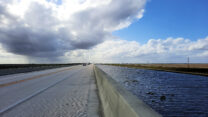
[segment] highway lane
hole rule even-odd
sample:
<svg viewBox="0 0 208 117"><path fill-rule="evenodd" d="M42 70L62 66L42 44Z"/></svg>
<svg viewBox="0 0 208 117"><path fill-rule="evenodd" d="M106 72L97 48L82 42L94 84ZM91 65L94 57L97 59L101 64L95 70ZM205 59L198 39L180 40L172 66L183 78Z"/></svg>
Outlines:
<svg viewBox="0 0 208 117"><path fill-rule="evenodd" d="M99 103L96 91L95 82L92 65L88 66L77 66L61 68L28 73L4 76L0 76L0 116L9 117L54 117L59 117L57 116L66 117L78 117L95 116L99 116ZM93 100L89 99L93 96Z"/></svg>
<svg viewBox="0 0 208 117"><path fill-rule="evenodd" d="M35 71L27 73L21 73L17 74L13 75L15 74L10 75L0 76L0 86L3 84L10 83L8 82L18 81L23 79L27 79L31 77L43 75L48 74L55 72L61 71L66 69L70 69L75 67L79 67L77 66L73 66L71 67L66 67L51 69L39 71Z"/></svg>

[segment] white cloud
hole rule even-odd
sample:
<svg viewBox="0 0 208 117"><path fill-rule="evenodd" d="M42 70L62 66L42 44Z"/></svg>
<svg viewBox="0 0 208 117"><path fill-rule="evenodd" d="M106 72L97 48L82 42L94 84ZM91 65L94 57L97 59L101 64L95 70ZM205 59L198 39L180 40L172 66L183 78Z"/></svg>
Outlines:
<svg viewBox="0 0 208 117"><path fill-rule="evenodd" d="M177 62L181 63L182 62L186 62L188 55L190 58L191 62L208 62L208 58L207 60L208 54L208 37L204 38L206 39L200 39L196 41L192 41L188 39L180 38L168 38L164 40L160 39L153 39L149 40L146 44L138 44L140 43L134 41L118 40L108 40L103 43L98 45L92 49L90 50L75 50L70 53L69 52L66 56L70 59L75 60L75 59L81 62L83 62L83 60L87 60L93 62L163 62Z"/></svg>
<svg viewBox="0 0 208 117"><path fill-rule="evenodd" d="M198 42L193 43L190 45L189 50L208 50L208 37L204 38L206 39L200 39L196 41Z"/></svg>

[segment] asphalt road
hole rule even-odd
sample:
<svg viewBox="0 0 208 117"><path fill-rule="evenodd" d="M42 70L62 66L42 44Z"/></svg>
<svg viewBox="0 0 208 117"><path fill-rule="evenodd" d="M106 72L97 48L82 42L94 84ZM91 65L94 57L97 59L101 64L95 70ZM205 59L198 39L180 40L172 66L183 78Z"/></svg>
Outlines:
<svg viewBox="0 0 208 117"><path fill-rule="evenodd" d="M93 65L83 66L78 66L66 67L40 71L2 76L0 76L0 116L3 117L99 117L99 103L93 70Z"/></svg>

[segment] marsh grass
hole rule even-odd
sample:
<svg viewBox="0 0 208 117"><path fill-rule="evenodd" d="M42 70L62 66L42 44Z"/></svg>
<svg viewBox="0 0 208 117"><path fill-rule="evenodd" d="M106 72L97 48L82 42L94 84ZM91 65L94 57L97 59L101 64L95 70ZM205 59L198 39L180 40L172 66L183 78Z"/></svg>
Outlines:
<svg viewBox="0 0 208 117"><path fill-rule="evenodd" d="M106 65L110 65L124 67L134 68L143 69L157 70L164 71L173 72L184 73L196 75L208 76L208 64L104 64Z"/></svg>

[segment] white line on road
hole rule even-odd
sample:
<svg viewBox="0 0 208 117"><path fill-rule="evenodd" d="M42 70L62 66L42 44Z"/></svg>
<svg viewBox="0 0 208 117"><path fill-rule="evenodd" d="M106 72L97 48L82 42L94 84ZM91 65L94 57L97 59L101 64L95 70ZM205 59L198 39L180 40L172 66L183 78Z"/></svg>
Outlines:
<svg viewBox="0 0 208 117"><path fill-rule="evenodd" d="M2 115L6 112L10 110L20 104L24 102L37 95L52 87L64 80L68 78L67 76L66 78L64 78L50 85L49 86L37 91L34 93L20 100L15 103L8 106L7 107L0 110L0 115ZM76 72L72 74L78 73Z"/></svg>

